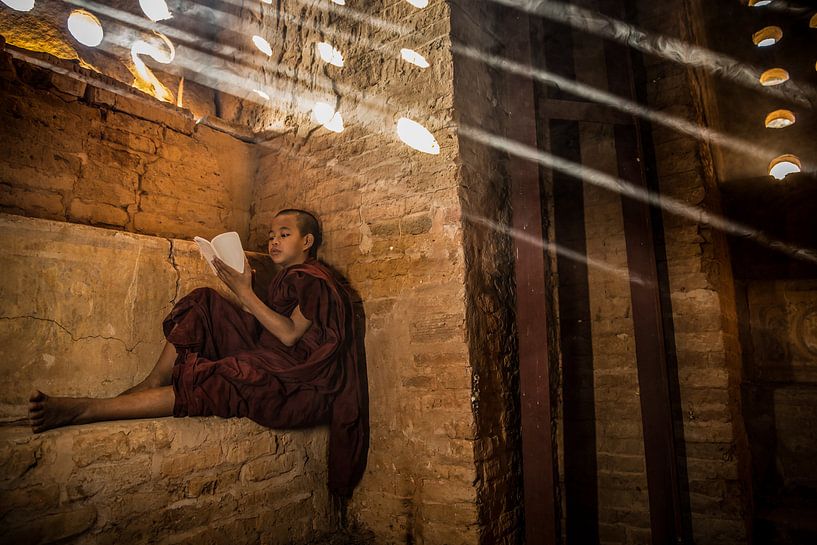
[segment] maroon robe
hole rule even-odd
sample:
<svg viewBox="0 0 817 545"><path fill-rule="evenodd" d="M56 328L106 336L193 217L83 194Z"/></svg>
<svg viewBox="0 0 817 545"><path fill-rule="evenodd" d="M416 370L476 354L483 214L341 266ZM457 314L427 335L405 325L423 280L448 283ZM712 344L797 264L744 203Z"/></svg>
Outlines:
<svg viewBox="0 0 817 545"><path fill-rule="evenodd" d="M302 264L291 266L278 273L269 286L267 305L284 316L290 316L296 305L312 324L294 347L287 347L250 314L240 309L211 288L196 289L177 303L163 323L165 337L177 348L177 358L173 371L173 385L175 396L174 417L195 416L247 417L269 428L300 428L326 423L330 424L329 453L329 488L335 494L349 496L365 470L368 445L368 415L365 370L359 367L351 302L347 290L338 283L329 269L313 258Z"/></svg>

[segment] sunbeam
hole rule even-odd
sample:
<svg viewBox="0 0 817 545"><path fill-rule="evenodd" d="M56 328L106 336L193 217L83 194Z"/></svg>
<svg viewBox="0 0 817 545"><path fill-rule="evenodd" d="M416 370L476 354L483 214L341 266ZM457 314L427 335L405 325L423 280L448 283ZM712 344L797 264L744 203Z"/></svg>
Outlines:
<svg viewBox="0 0 817 545"><path fill-rule="evenodd" d="M652 35L632 25L597 12L555 0L491 0L499 4L514 8L564 24L585 32L622 43L644 53L660 57L686 65L701 68L752 89L758 89L757 83L760 76L761 70L743 63L726 55L671 37ZM786 99L803 106L814 107L817 103L817 89L804 83L790 82L786 89L763 89L767 93L780 99Z"/></svg>
<svg viewBox="0 0 817 545"><path fill-rule="evenodd" d="M627 113L668 127L701 140L723 146L747 155L772 156L782 152L776 150L758 146L750 142L727 135L706 127L701 127L687 120L645 107L635 102L558 75L551 72L480 51L470 46L458 44L453 44L452 51L457 54L483 62L487 65L515 74L526 76L556 88L601 104L605 104Z"/></svg>
<svg viewBox="0 0 817 545"><path fill-rule="evenodd" d="M629 270L620 268L595 259L550 241L540 239L520 230L480 216L463 213L463 219L488 227L497 232L502 233L522 242L553 252L572 261L585 264L589 267L603 271L617 277L628 280L644 287L649 283L639 276L630 272Z"/></svg>
<svg viewBox="0 0 817 545"><path fill-rule="evenodd" d="M174 46L167 37L159 33L154 33L164 44L165 50L161 49L150 43L144 40L138 40L133 43L131 47L131 56L137 76L150 87L151 94L160 100L167 102L172 101L172 94L147 66L144 62L141 57L145 55L162 64L169 64L174 60L176 52ZM139 84L136 88L142 88Z"/></svg>
<svg viewBox="0 0 817 545"><path fill-rule="evenodd" d="M812 249L801 248L770 238L766 234L751 227L686 204L674 198L654 193L608 174L511 140L484 131L478 128L469 126L459 126L460 135L477 142L539 164L632 199L658 207L671 214L682 217L698 223L702 223L734 236L750 239L760 244L784 253L794 258L817 264L817 252Z"/></svg>
<svg viewBox="0 0 817 545"><path fill-rule="evenodd" d="M253 70L257 67L258 59L248 52L242 51L232 46L206 39L182 30L176 29L162 23L152 23L140 16L88 0L64 0L68 3L86 8L101 15L147 32L158 31L174 41L177 51L176 67L184 57L195 59L195 63L185 64L189 69L198 72L211 70L213 57L219 57L222 62L228 61L233 65ZM264 62L266 72L272 72L274 76L306 82L313 80L319 87L328 91L335 89L347 96L351 96L358 100L365 100L379 108L385 109L389 103L395 104L393 100L364 93L356 87L335 81L330 78L284 64L279 64L273 60ZM371 44L373 48L386 51L396 59L401 59L400 47L396 44ZM324 28L321 33L327 36L340 36L342 40L361 42L359 38L343 33L326 32ZM270 46L270 51L279 44L280 37L276 35L263 38ZM240 21L234 16L219 12L219 16L229 17L234 24L239 25ZM288 22L299 24L300 19L293 15L286 15ZM131 45L113 40L129 50ZM262 32L261 25L254 25L255 31ZM203 54L190 54L191 50L203 51ZM188 47L182 47L182 42Z"/></svg>

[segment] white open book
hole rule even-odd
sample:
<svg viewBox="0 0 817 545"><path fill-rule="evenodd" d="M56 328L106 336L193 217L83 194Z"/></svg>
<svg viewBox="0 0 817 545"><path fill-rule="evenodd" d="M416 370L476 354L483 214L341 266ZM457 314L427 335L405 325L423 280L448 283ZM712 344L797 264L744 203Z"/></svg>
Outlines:
<svg viewBox="0 0 817 545"><path fill-rule="evenodd" d="M213 263L214 257L218 257L221 261L243 274L244 268L245 254L238 233L234 232L226 232L216 236L210 241L197 236L193 240L198 246L202 255L211 267L214 273L217 273Z"/></svg>

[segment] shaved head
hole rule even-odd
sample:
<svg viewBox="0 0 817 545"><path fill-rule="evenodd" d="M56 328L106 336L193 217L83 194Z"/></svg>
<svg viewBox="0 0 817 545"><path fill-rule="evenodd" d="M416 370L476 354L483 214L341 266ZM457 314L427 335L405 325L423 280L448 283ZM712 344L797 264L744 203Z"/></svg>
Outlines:
<svg viewBox="0 0 817 545"><path fill-rule="evenodd" d="M313 237L314 241L309 251L310 257L316 257L318 248L322 241L321 229L317 218L309 212L298 209L285 209L278 212L275 217L287 215L295 217L296 224L302 237L310 233Z"/></svg>

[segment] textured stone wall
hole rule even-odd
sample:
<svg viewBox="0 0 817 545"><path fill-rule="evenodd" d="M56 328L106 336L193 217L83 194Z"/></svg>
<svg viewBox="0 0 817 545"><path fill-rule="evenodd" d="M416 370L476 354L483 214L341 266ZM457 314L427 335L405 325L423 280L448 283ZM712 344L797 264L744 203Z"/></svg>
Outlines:
<svg viewBox="0 0 817 545"><path fill-rule="evenodd" d="M182 105L199 117L216 114L220 88L227 88L224 81L230 72L228 63L223 60L223 53L229 50L230 40L220 43L216 36L224 26L229 26L234 5L208 0L193 2L186 0L164 0L172 16L157 23L150 22L138 3L130 0L112 0L86 3L50 2L37 0L29 11L20 11L4 6L0 13L0 33L7 43L28 51L46 53L74 65L89 68L130 88L139 90L170 104ZM67 23L70 14L77 9L84 9L96 18L103 30L103 40L96 46L83 45L70 33ZM132 58L135 51L145 67L138 69ZM230 85L229 90L237 92L242 96L247 92ZM150 54L146 53L145 44L156 49ZM208 5L222 8L218 10L208 9ZM45 63L53 64L53 57Z"/></svg>
<svg viewBox="0 0 817 545"><path fill-rule="evenodd" d="M69 76L11 57L6 51L0 58L0 135L5 147L0 162L0 211L43 218L103 226L132 232L189 238L197 234L206 238L227 230L235 230L246 240L255 158L250 144L196 123L190 113L139 94L117 82L96 74L97 85L84 82L94 73L67 63L61 64Z"/></svg>
<svg viewBox="0 0 817 545"><path fill-rule="evenodd" d="M522 533L518 361L514 302L515 298L513 248L511 238L505 228L511 220L506 154L485 144L459 136L460 196L463 218L463 244L466 274L466 321L469 343L469 357L473 370L473 403L476 428L475 459L477 474L476 483L480 522L480 543L519 543ZM509 122L507 111L499 106L500 98L506 94L504 74L474 59L454 52L454 103L458 125L503 135ZM503 46L497 38L497 9L489 2L474 2L452 5L452 40L455 45L485 51L495 51Z"/></svg>
<svg viewBox="0 0 817 545"><path fill-rule="evenodd" d="M5 357L0 365L0 402L4 415L24 410L29 392L35 387L54 394L105 396L115 395L141 380L152 368L165 342L160 323L178 299L196 287L209 286L226 291L201 257L195 244L188 241L145 236L73 224L2 214L0 218L0 252L4 266L4 280L0 289L0 337ZM254 265L263 273L271 266L268 258Z"/></svg>
<svg viewBox="0 0 817 545"><path fill-rule="evenodd" d="M752 404L747 413L753 427L753 440L763 442L766 448L754 450L757 488L756 493L765 497L806 498L817 486L817 469L813 463L817 453L817 439L814 422L816 413L814 409L817 399L814 384L817 380L817 371L814 364L817 353L817 313L815 291L817 284L814 280L770 280L749 280L746 292L748 316L743 317L747 320L747 351L752 355L748 365L752 378Z"/></svg>
<svg viewBox="0 0 817 545"><path fill-rule="evenodd" d="M33 435L27 427L4 427L0 433L0 457L4 469L0 478L0 521L4 529L0 542L5 544L69 542L79 544L149 543L185 543L288 544L303 543L329 528L329 503L325 485L327 431L321 428L277 433L244 419L220 420L216 418L168 419L93 424Z"/></svg>
<svg viewBox="0 0 817 545"><path fill-rule="evenodd" d="M683 430L693 535L700 542L745 543L747 539L748 451L741 413L740 383L742 379L733 278L724 233L704 224L665 211L663 215L666 257L682 409L684 417ZM662 126L653 126L656 160L656 173L662 194L716 215L721 213L720 198L712 166L711 151L706 143ZM698 125L712 119L714 113L704 73L670 59L645 55L648 106ZM679 1L671 5L641 3L639 24L647 32L657 33L695 44L705 41L700 28L693 25L696 6L694 2Z"/></svg>
<svg viewBox="0 0 817 545"><path fill-rule="evenodd" d="M128 543L165 541L195 543L290 543L302 541L330 527L326 475L326 428L296 432L268 430L248 420L208 418L164 419L103 423L32 434L24 418L28 393L36 387L52 395L113 396L138 382L150 371L164 343L160 322L179 296L198 286L219 284L192 243L39 219L0 214L0 258L4 264L4 281L0 289L0 412L4 425L0 434L0 521L4 529L1 543L44 543L70 537L76 543ZM255 264L261 272L268 261Z"/></svg>
<svg viewBox="0 0 817 545"><path fill-rule="evenodd" d="M362 299L366 322L365 344L368 365L372 435L367 472L349 507L352 519L372 529L385 543L476 543L477 537L473 418L471 406L471 376L466 330L464 263L458 185L457 147L452 124L452 62L449 51L449 15L447 3L433 0L426 9L418 9L405 2L375 2L353 6L364 18L332 17L323 29L329 39L344 33L356 37L346 49L341 41L334 44L344 52L344 68L326 67L346 129L338 135L292 113L293 132L261 145L251 240L262 246L273 214L282 207L302 207L313 210L323 221L326 243L321 257L345 274ZM400 142L395 133L395 121L403 115L421 123L436 137L442 151L436 156L419 153ZM431 66L424 71L399 59L399 47L410 47L424 54ZM290 37L306 58L302 67L309 65L311 31L302 26L301 37ZM296 63L297 53L286 54L282 62ZM323 17L315 10L306 12L307 19ZM406 30L395 35L389 24Z"/></svg>

